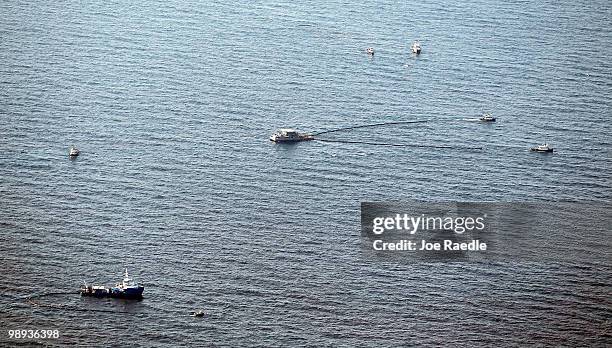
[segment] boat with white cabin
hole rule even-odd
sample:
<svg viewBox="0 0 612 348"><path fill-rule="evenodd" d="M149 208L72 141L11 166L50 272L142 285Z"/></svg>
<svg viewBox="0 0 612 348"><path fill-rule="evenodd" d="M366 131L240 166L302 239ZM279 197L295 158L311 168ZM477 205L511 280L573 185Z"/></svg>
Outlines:
<svg viewBox="0 0 612 348"><path fill-rule="evenodd" d="M547 153L553 152L553 148L548 145L550 144L544 143L546 144L536 146L531 148L530 151L535 152L549 152Z"/></svg>
<svg viewBox="0 0 612 348"><path fill-rule="evenodd" d="M411 46L411 51L416 54L420 54L421 52L421 46L419 41L417 40L413 42Z"/></svg>
<svg viewBox="0 0 612 348"><path fill-rule="evenodd" d="M314 136L310 134L306 133L300 133L296 130L286 128L288 129L280 129L270 136L270 140L276 143L287 142L297 142L302 141L313 140Z"/></svg>
<svg viewBox="0 0 612 348"><path fill-rule="evenodd" d="M71 157L75 157L79 155L80 154L80 150L77 148L73 146L72 146L69 151L69 156Z"/></svg>
<svg viewBox="0 0 612 348"><path fill-rule="evenodd" d="M479 118L480 121L485 122L495 122L496 120L496 118L491 115L493 114L489 113L484 113L482 117Z"/></svg>

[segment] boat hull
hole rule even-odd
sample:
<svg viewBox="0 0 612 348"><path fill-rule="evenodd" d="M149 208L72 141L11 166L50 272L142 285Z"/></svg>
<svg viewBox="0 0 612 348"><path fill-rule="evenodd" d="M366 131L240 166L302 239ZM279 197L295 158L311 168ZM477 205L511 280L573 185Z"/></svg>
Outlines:
<svg viewBox="0 0 612 348"><path fill-rule="evenodd" d="M142 295L144 290L144 287L138 287L125 289L115 288L110 289L112 290L110 297L118 298L133 299L142 299Z"/></svg>
<svg viewBox="0 0 612 348"><path fill-rule="evenodd" d="M126 289L122 289L117 287L111 288L100 288L84 287L79 290L82 296L94 297L99 298L112 298L135 299L142 299L143 297L144 287L140 286Z"/></svg>
<svg viewBox="0 0 612 348"><path fill-rule="evenodd" d="M297 142L304 141L314 140L314 137L310 135L306 135L296 138L286 138L274 137L270 137L270 141L277 143L293 143Z"/></svg>
<svg viewBox="0 0 612 348"><path fill-rule="evenodd" d="M544 150L535 148L531 148L533 149L530 149L530 151L535 152L548 153L552 153L553 151L553 149L548 149Z"/></svg>

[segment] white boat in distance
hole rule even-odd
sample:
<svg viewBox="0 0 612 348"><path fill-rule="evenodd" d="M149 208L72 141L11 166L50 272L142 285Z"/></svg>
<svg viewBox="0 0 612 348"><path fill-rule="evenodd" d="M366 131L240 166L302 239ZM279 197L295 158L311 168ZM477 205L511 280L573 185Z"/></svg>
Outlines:
<svg viewBox="0 0 612 348"><path fill-rule="evenodd" d="M535 152L553 152L553 148L548 145L550 144L544 143L546 144L536 146L531 148L530 151Z"/></svg>
<svg viewBox="0 0 612 348"><path fill-rule="evenodd" d="M482 117L479 118L480 121L487 122L495 122L496 120L496 118L491 115L493 114L489 113L484 113Z"/></svg>
<svg viewBox="0 0 612 348"><path fill-rule="evenodd" d="M70 149L69 154L70 157L75 157L79 155L80 153L80 152L76 147L72 146Z"/></svg>
<svg viewBox="0 0 612 348"><path fill-rule="evenodd" d="M421 46L419 41L417 39L416 42L415 40L411 46L411 48L412 52L416 54L420 54L421 52Z"/></svg>

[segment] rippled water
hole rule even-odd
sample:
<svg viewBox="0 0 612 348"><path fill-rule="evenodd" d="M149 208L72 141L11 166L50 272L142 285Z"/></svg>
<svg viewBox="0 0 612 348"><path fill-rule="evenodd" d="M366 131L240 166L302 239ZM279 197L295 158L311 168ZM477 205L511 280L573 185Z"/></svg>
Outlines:
<svg viewBox="0 0 612 348"><path fill-rule="evenodd" d="M104 345L127 340L143 346L226 345L290 346L491 344L606 345L611 341L610 232L598 239L585 232L590 253L571 254L554 262L530 261L407 264L369 258L360 250L359 211L360 201L611 201L610 177L612 64L611 9L607 1L512 1L357 3L336 1L229 3L185 1L31 2L0 2L0 236L0 326L4 329L0 342L7 342L7 328L56 328L62 335L48 344ZM289 126L312 132L357 125L405 120L427 120L423 123L351 130L323 135L324 139L420 145L396 147L316 141L287 146L271 144L266 138L278 127ZM106 283L118 280L125 265L146 288L142 302L95 300L68 294L84 280ZM528 153L529 146L549 141L558 151L551 155ZM486 110L498 117L496 124L471 122ZM424 53L414 57L408 47L413 39L420 38ZM41 303L62 307L34 307L25 298L39 293ZM198 321L186 314L195 308L204 308L206 317ZM73 162L66 155L72 143L83 151ZM371 45L377 51L371 59L363 50ZM421 145L442 145L453 149L426 148Z"/></svg>

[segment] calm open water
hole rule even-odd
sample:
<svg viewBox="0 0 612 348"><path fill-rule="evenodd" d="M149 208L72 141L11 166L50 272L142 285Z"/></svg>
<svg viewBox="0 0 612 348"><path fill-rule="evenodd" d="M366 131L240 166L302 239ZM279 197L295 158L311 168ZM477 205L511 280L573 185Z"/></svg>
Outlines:
<svg viewBox="0 0 612 348"><path fill-rule="evenodd" d="M602 237L583 232L588 252L544 260L557 249L534 246L532 252L543 260L405 263L375 259L361 253L359 213L360 201L568 201L609 203L612 196L611 173L612 11L609 1L427 1L423 2L263 1L256 2L140 1L21 2L8 0L0 3L0 323L2 346L37 340L8 340L7 329L59 329L60 339L38 340L40 344L108 346L120 341L139 346L271 346L526 345L610 345L612 335L610 228ZM429 122L327 133L328 140L454 146L448 149L409 146L397 147L315 141L288 146L271 144L266 138L277 128L286 126L312 132L356 125L417 119ZM124 266L147 288L142 302L88 299L72 293L84 280L109 283L120 280ZM558 150L552 155L531 154L526 149L547 141ZM487 110L499 119L494 125L469 121ZM408 52L412 39L421 39L423 53L417 57ZM75 161L68 160L69 145L77 145L83 153ZM196 321L187 313L202 307L207 317ZM25 299L34 295L50 307L29 305ZM363 50L371 45L377 51L372 59Z"/></svg>

